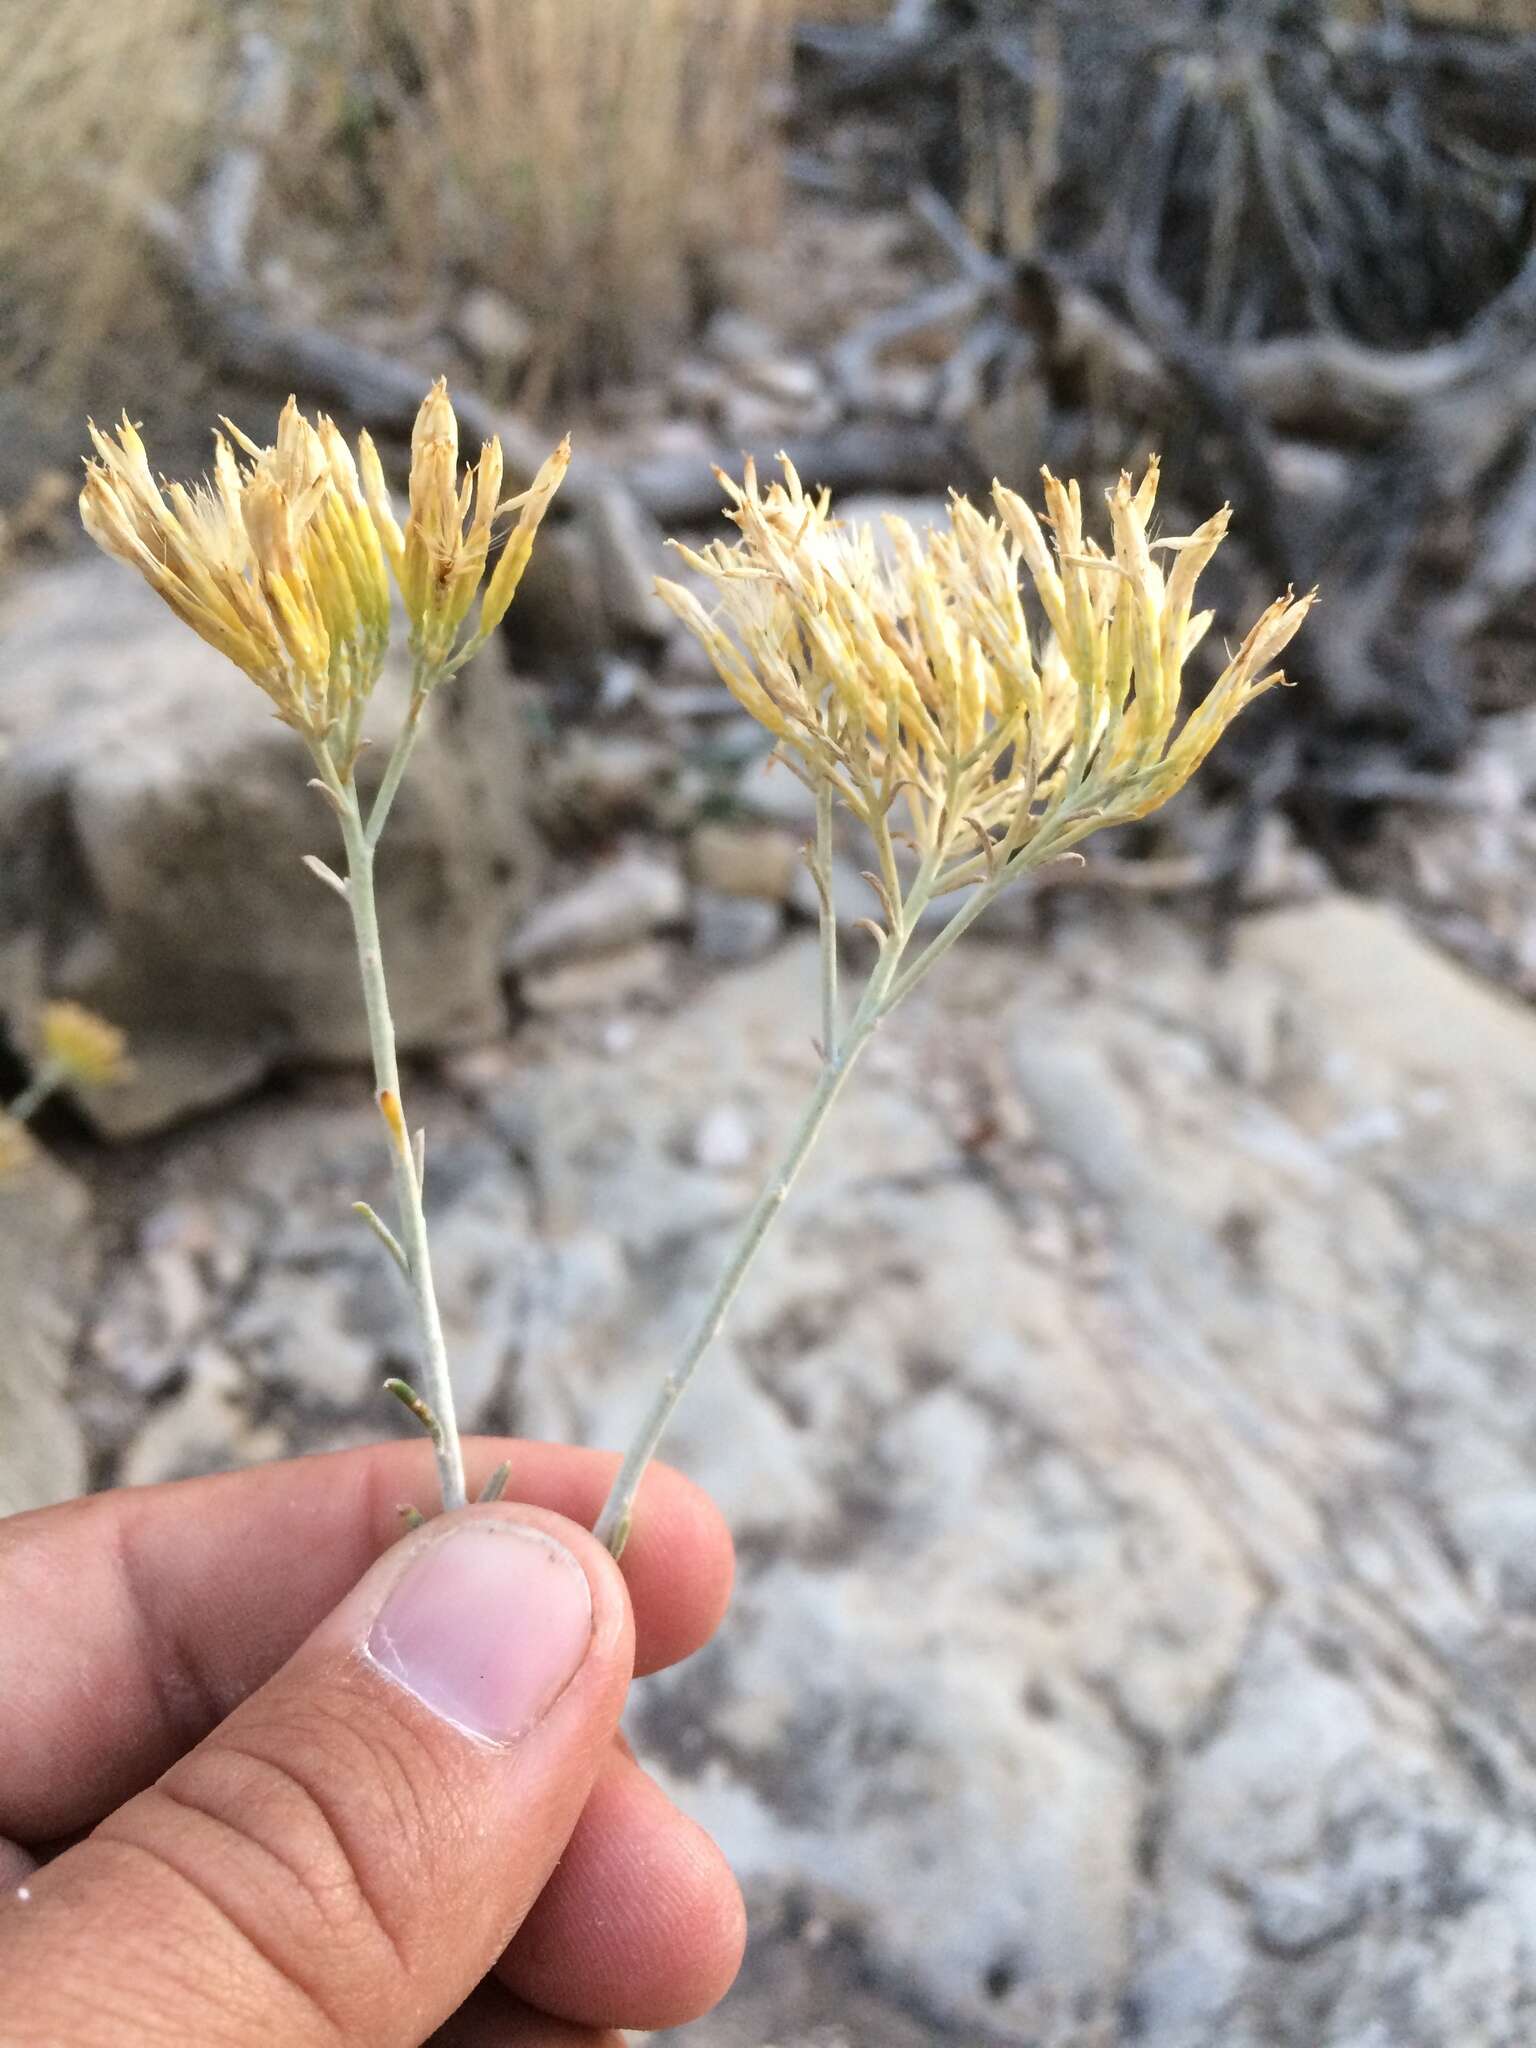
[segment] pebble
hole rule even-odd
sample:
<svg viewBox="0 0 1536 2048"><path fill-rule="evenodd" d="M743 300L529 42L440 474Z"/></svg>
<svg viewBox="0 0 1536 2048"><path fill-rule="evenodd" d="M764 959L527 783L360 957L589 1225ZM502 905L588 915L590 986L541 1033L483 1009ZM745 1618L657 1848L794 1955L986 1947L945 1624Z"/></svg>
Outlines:
<svg viewBox="0 0 1536 2048"><path fill-rule="evenodd" d="M744 830L716 824L702 824L693 832L689 846L689 863L694 879L704 887L726 895L758 899L775 905L788 901L801 868L800 845L792 833L770 826Z"/></svg>
<svg viewBox="0 0 1536 2048"><path fill-rule="evenodd" d="M456 310L453 322L454 335L470 352L482 367L503 376L525 364L534 344L534 328L527 316L504 295L485 286L468 291Z"/></svg>
<svg viewBox="0 0 1536 2048"><path fill-rule="evenodd" d="M707 1112L694 1130L690 1150L695 1163L711 1171L724 1172L739 1171L750 1163L756 1148L756 1140L748 1119L735 1104L721 1103Z"/></svg>
<svg viewBox="0 0 1536 2048"><path fill-rule="evenodd" d="M506 955L508 966L517 972L604 953L683 920L687 907L687 891L677 863L654 851L630 849L570 888L538 905L513 936Z"/></svg>
<svg viewBox="0 0 1536 2048"><path fill-rule="evenodd" d="M597 956L573 960L524 977L519 988L527 1008L541 1015L600 1008L639 997L660 995L671 977L672 957L668 947L650 940Z"/></svg>
<svg viewBox="0 0 1536 2048"><path fill-rule="evenodd" d="M701 889L695 892L693 949L700 959L719 965L742 964L762 957L777 943L783 928L783 910L779 904L748 896L734 895L711 889Z"/></svg>

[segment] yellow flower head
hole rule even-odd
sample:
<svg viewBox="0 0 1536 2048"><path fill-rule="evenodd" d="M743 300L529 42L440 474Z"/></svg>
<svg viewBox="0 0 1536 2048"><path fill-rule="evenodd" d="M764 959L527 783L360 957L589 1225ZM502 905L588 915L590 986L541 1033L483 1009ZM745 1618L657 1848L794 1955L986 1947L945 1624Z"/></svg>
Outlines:
<svg viewBox="0 0 1536 2048"><path fill-rule="evenodd" d="M40 1035L44 1063L69 1082L88 1087L110 1085L127 1077L129 1066L125 1033L78 1003L60 1000L48 1003L42 1012Z"/></svg>
<svg viewBox="0 0 1536 2048"><path fill-rule="evenodd" d="M570 464L568 437L544 463L528 492L502 502L503 454L497 437L483 444L477 463L459 476L459 428L444 379L439 378L423 402L413 429L408 518L403 532L395 517L379 457L369 434L360 435L359 452L366 495L411 624L412 646L429 672L442 670L454 655L459 633L484 579L496 518L515 509L520 515L486 587L469 645L479 645L505 616L530 555L537 529Z"/></svg>
<svg viewBox="0 0 1536 2048"><path fill-rule="evenodd" d="M1195 581L1227 530L1225 508L1186 538L1148 540L1159 475L1154 461L1137 488L1124 475L1108 496L1111 551L1084 535L1079 489L1044 473L1050 544L1022 499L997 484L992 518L955 495L947 528L918 535L903 519L887 518L884 547L870 529L836 523L827 496L811 497L782 456L783 479L762 490L750 461L741 485L721 476L741 539L681 554L719 593L714 615L679 584L660 583L661 595L705 645L728 688L779 741L779 750L807 781L830 780L854 812L873 826L904 796L920 846L938 858L941 889L1012 861L1056 855L1099 826L1143 817L1181 788L1240 709L1283 676L1272 665L1303 620L1313 598L1280 599L1263 614L1199 706L1180 723L1182 668L1212 621L1192 609ZM1020 587L1026 569L1045 617L1046 632L1032 634ZM1153 551L1173 556L1166 576Z"/></svg>
<svg viewBox="0 0 1536 2048"><path fill-rule="evenodd" d="M308 421L289 398L272 447L259 447L226 421L229 437L216 433L213 478L196 485L156 484L140 435L125 417L113 437L90 427L97 458L89 463L80 508L85 528L106 552L136 568L179 617L244 670L272 698L278 717L315 743L328 742L344 765L355 755L362 709L380 673L388 635L388 589L383 554L351 454L332 420Z"/></svg>

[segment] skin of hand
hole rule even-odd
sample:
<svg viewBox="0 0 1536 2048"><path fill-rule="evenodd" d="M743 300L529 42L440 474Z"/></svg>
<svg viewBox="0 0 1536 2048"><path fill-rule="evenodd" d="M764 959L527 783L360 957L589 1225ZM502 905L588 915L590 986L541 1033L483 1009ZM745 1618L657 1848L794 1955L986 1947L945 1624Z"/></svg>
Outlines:
<svg viewBox="0 0 1536 2048"><path fill-rule="evenodd" d="M0 1523L0 2048L422 2048L622 2048L617 2029L678 2026L713 2006L736 1975L745 1934L741 1896L717 1849L632 1758L618 1727L631 1676L677 1664L708 1641L727 1606L733 1569L729 1534L705 1495L665 1467L648 1474L621 1571L588 1533L617 1467L612 1457L543 1444L474 1440L466 1446L472 1488L510 1457L509 1499L434 1520L399 1540L398 1502L423 1495L430 1469L421 1445L395 1444L84 1499Z"/></svg>

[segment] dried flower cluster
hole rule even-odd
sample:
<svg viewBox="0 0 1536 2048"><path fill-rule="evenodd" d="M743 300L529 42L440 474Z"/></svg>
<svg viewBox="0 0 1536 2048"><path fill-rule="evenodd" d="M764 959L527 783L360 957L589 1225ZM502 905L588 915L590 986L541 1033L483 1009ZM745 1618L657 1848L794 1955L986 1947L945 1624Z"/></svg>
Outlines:
<svg viewBox="0 0 1536 2048"><path fill-rule="evenodd" d="M1194 584L1227 530L1225 508L1186 538L1149 539L1159 475L1154 461L1136 489L1125 475L1108 495L1112 552L1084 534L1079 487L1044 475L1050 545L1033 513L1015 492L995 486L996 519L954 496L948 528L919 535L903 519L887 519L885 547L871 529L835 522L827 496L809 496L786 458L783 479L762 490L750 461L742 485L722 476L741 539L682 555L720 594L715 617L683 586L664 582L661 594L704 644L735 697L779 739L781 753L809 783L828 781L871 829L904 797L916 843L939 863L935 892L1005 866L1027 851L1060 853L1096 827L1143 817L1180 789L1239 710L1282 677L1272 664L1306 616L1311 597L1278 599L1259 619L1202 703L1180 724L1183 667L1212 620L1193 611ZM1032 634L1020 587L1026 569L1045 617L1045 633ZM1153 550L1173 555L1166 576Z"/></svg>
<svg viewBox="0 0 1536 2048"><path fill-rule="evenodd" d="M374 1064L375 1094L389 1138L398 1230L364 1204L354 1205L408 1283L415 1307L426 1399L403 1381L393 1387L430 1429L446 1507L464 1504L466 1484L423 1205L424 1137L407 1125L379 929L374 873L377 848L421 729L423 709L433 689L462 666L504 618L527 564L538 528L569 464L569 443L560 444L522 495L503 501L503 452L495 437L485 444L474 467L460 475L458 422L441 378L425 396L413 427L408 512L403 530L394 514L379 454L365 432L355 459L332 420L308 421L290 397L272 447L262 449L230 425L215 440L214 478L194 486L156 483L137 430L125 419L113 438L91 429L97 459L89 464L80 506L86 528L105 550L137 569L183 620L257 682L309 747L317 787L336 815L345 854L345 876L310 854L304 864L348 906ZM407 614L413 669L411 697L375 789L365 797L356 775L364 711L382 671L389 640L391 573ZM15 1111L19 1118L52 1084L111 1067L121 1051L81 1016L55 1015L45 1065ZM493 567L490 559L500 520L519 515Z"/></svg>
<svg viewBox="0 0 1536 2048"><path fill-rule="evenodd" d="M137 569L177 615L251 677L270 696L279 718L316 743L330 743L341 759L355 751L362 710L380 672L388 637L389 596L383 551L347 444L329 418L310 423L291 398L281 415L275 445L261 449L226 422L230 437L249 458L243 465L226 435L216 434L213 478L197 485L156 484L141 438L125 416L113 438L90 426L98 460L88 465L80 509L86 529L105 551Z"/></svg>
<svg viewBox="0 0 1536 2048"><path fill-rule="evenodd" d="M28 1120L62 1087L93 1089L126 1080L130 1072L125 1033L82 1005L62 999L45 1004L37 1030L38 1054L31 1080L7 1108L0 1108L0 1181L20 1169L33 1155L35 1149L26 1127Z"/></svg>
<svg viewBox="0 0 1536 2048"><path fill-rule="evenodd" d="M389 632L389 570L404 598L421 692L465 660L504 616L528 559L535 532L569 462L569 444L562 444L523 496L501 501L502 451L496 439L485 444L474 472L459 480L457 424L444 381L438 380L421 407L413 433L409 515L404 533L394 518L378 454L366 433L359 440L360 469L335 423L323 415L311 423L289 398L273 446L262 449L230 424L216 436L213 478L200 484L157 483L138 432L125 417L113 437L90 426L97 459L89 464L80 506L86 529L105 551L135 568L182 619L259 684L284 720L348 771L359 746L362 714L382 668ZM497 519L515 509L521 516L486 588L476 628L461 647L457 638L484 575Z"/></svg>
<svg viewBox="0 0 1536 2048"><path fill-rule="evenodd" d="M505 616L530 557L537 530L570 462L570 442L566 437L540 469L528 492L502 502L503 455L498 438L483 444L477 464L459 479L458 426L444 379L439 378L421 406L413 429L408 518L403 533L393 514L381 466L371 437L364 431L358 444L367 500L411 622L412 647L429 671L444 669L455 660L458 635L483 580L496 519L514 510L520 514L485 588L470 647L480 645Z"/></svg>
<svg viewBox="0 0 1536 2048"><path fill-rule="evenodd" d="M91 1010L73 1001L57 1000L47 1004L42 1013L40 1035L43 1063L57 1073L62 1082L87 1087L109 1086L124 1079L128 1074L127 1039L121 1030Z"/></svg>

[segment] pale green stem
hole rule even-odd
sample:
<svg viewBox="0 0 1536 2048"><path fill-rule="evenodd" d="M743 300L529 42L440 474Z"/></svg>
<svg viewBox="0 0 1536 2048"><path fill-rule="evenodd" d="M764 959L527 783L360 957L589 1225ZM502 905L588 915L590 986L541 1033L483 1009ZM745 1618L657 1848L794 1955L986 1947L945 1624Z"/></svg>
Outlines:
<svg viewBox="0 0 1536 2048"><path fill-rule="evenodd" d="M1062 834L1058 833L1049 840L1032 841L1023 851L999 865L995 874L978 888L896 980L892 988L888 1007L894 1007L925 977L932 967L987 909L1004 887L1032 868L1046 865L1056 854Z"/></svg>
<svg viewBox="0 0 1536 2048"><path fill-rule="evenodd" d="M338 811L348 868L347 900L351 910L377 1090L393 1102L385 1111L405 1268L415 1304L423 1354L423 1395L440 1426L440 1437L433 1440L445 1510L465 1505L467 1494L446 1349L433 1282L420 1177L412 1151L401 1095L396 1045L383 964L374 887L374 850L381 809L386 813L415 737L416 719L401 734L368 825L364 823L355 781L342 782L322 746L314 755Z"/></svg>
<svg viewBox="0 0 1536 2048"><path fill-rule="evenodd" d="M15 1122L26 1123L59 1088L67 1078L66 1068L61 1063L49 1060L41 1065L28 1084L9 1106L7 1113Z"/></svg>
<svg viewBox="0 0 1536 2048"><path fill-rule="evenodd" d="M410 710L392 751L367 821L366 838L370 851L377 846L419 734L426 694L413 686Z"/></svg>
<svg viewBox="0 0 1536 2048"><path fill-rule="evenodd" d="M854 1064L889 1007L891 985L900 956L932 890L938 861L927 857L900 912L898 927L889 934L862 998L835 1055L825 1058L815 1087L776 1164L748 1214L711 1297L678 1362L662 1382L625 1457L593 1533L618 1557L628 1537L636 1493L674 1412L721 1327L755 1257L782 1207Z"/></svg>
<svg viewBox="0 0 1536 2048"><path fill-rule="evenodd" d="M838 931L833 886L832 858L834 793L830 780L824 778L817 787L817 814L816 859L819 900L822 1019L822 1055L829 1063L837 1053L838 1023Z"/></svg>
<svg viewBox="0 0 1536 2048"><path fill-rule="evenodd" d="M890 1007L901 1001L988 907L1009 877L1000 872L997 877L979 887L971 897L949 920L916 958L896 980L891 992Z"/></svg>

